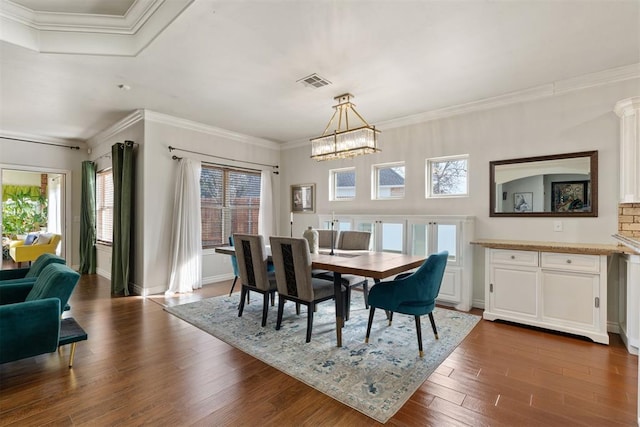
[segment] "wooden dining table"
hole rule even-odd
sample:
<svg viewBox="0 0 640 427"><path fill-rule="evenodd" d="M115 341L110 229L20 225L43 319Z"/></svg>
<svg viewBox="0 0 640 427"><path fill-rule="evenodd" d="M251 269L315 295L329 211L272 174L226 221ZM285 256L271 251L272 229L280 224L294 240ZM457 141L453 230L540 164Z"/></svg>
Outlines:
<svg viewBox="0 0 640 427"><path fill-rule="evenodd" d="M425 256L417 256L398 253L342 250L334 250L333 256L327 251L321 251L317 254L311 254L312 269L327 270L334 273L334 286L336 321L336 332L337 346L342 347L342 328L344 327L345 303L343 296L341 279L343 274L350 274L372 278L376 282L420 266L425 260ZM235 248L231 246L222 246L215 249L216 253L231 255L235 255ZM268 256L271 256L270 247L266 247Z"/></svg>

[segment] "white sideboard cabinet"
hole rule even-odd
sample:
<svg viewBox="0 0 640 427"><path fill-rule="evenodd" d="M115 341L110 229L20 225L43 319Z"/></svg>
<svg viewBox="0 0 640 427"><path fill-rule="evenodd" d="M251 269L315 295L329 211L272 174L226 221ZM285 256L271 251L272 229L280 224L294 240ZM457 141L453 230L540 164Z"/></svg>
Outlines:
<svg viewBox="0 0 640 427"><path fill-rule="evenodd" d="M483 317L489 320L500 319L587 337L598 343L609 344L609 337L607 331L607 255L600 255L522 250L486 248L485 253L485 309Z"/></svg>

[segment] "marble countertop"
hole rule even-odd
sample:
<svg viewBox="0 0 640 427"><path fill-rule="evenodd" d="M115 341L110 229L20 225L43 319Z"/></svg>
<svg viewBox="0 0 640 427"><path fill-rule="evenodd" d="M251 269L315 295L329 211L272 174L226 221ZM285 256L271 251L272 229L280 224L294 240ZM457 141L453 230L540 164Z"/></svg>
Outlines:
<svg viewBox="0 0 640 427"><path fill-rule="evenodd" d="M635 253L632 249L627 246L620 244L575 243L538 241L511 240L489 239L476 239L470 243L488 248L522 250L530 250L551 252L596 255L611 255L617 253Z"/></svg>
<svg viewBox="0 0 640 427"><path fill-rule="evenodd" d="M625 236L620 235L616 233L613 237L631 250L630 253L633 253L640 254L640 241L636 239Z"/></svg>

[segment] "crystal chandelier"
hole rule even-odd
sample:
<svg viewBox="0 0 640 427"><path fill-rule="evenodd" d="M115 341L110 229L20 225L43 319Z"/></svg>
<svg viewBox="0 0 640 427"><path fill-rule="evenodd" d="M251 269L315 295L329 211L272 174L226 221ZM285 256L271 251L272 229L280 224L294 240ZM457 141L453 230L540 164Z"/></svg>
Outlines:
<svg viewBox="0 0 640 427"><path fill-rule="evenodd" d="M333 98L339 103L333 107L335 109L334 113L321 136L311 139L312 149L312 153L311 158L318 160L327 160L348 158L360 155L374 153L380 151L377 147L377 135L381 132L373 126L369 125L355 109L355 105L350 102L353 95L346 93ZM349 128L349 110L365 125L353 128ZM338 119L337 127L332 133L328 133L329 129L337 115ZM343 119L346 128L342 129Z"/></svg>

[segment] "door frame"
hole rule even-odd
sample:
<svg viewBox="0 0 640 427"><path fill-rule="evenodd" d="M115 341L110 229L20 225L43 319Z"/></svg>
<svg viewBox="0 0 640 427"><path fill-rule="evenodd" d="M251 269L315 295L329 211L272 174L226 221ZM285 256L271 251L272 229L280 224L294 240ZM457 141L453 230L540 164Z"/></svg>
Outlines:
<svg viewBox="0 0 640 427"><path fill-rule="evenodd" d="M72 244L71 240L72 234L71 200L72 188L72 175L70 170L53 168L42 166L31 166L12 164L0 163L0 188L2 188L2 179L4 170L13 170L17 171L64 175L64 208L62 214L64 219L62 222L63 226L61 248L61 253L69 266L72 266ZM2 209L0 209L0 231L2 228Z"/></svg>

